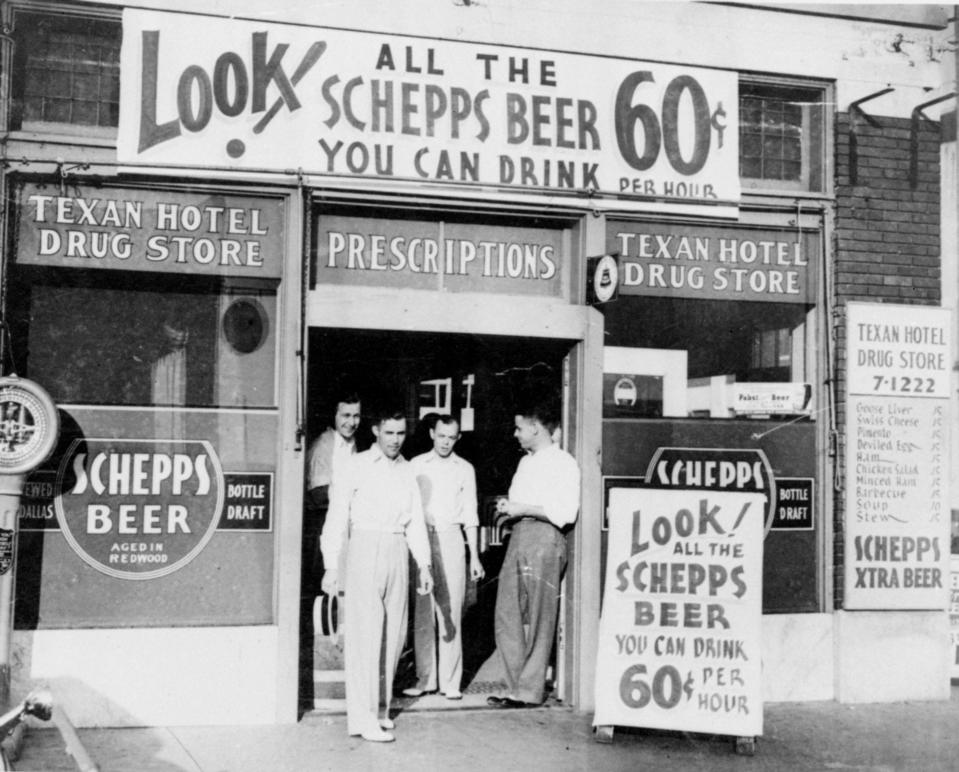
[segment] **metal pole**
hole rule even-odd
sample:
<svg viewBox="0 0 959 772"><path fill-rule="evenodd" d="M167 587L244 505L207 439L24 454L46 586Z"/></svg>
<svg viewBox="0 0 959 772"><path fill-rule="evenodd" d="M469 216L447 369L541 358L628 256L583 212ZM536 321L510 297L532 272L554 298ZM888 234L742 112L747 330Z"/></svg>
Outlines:
<svg viewBox="0 0 959 772"><path fill-rule="evenodd" d="M17 516L25 474L0 474L0 705L8 707L10 703L11 683L11 642L14 619L15 562L16 554Z"/></svg>
<svg viewBox="0 0 959 772"><path fill-rule="evenodd" d="M34 382L14 376L0 377L0 703L6 710L10 705L11 669L11 644L14 622L14 605L16 549L20 498L27 475L47 459L58 441L60 420L56 406L46 391Z"/></svg>

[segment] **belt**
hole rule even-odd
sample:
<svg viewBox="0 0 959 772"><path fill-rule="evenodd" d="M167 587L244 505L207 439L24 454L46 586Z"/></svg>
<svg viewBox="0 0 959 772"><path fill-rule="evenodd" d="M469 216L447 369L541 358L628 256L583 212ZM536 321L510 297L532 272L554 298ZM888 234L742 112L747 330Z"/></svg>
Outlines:
<svg viewBox="0 0 959 772"><path fill-rule="evenodd" d="M550 521L546 521L535 517L527 516L519 518L516 522L517 525L521 523L536 523L550 528L562 534L563 534L563 530Z"/></svg>
<svg viewBox="0 0 959 772"><path fill-rule="evenodd" d="M375 533L398 534L405 534L405 528L398 527L390 528L384 528L364 526L350 525L351 532L364 532Z"/></svg>

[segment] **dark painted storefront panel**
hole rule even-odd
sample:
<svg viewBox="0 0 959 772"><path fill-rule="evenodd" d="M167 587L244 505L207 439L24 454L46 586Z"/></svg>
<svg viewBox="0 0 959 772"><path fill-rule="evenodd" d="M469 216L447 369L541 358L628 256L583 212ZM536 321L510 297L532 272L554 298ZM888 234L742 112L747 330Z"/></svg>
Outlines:
<svg viewBox="0 0 959 772"><path fill-rule="evenodd" d="M603 421L603 476L625 478L619 484L630 485L639 484L655 451L663 447L685 448L756 449L764 452L769 461L774 478L816 478L815 424L811 422L791 423L768 421L741 421L694 419L631 420L614 419ZM769 530L764 541L763 612L768 613L817 612L817 532L822 525L813 500L813 529ZM606 547L604 534L602 570L604 576ZM606 488L615 483L607 480Z"/></svg>
<svg viewBox="0 0 959 772"><path fill-rule="evenodd" d="M213 485L221 490L216 509L208 514L215 522L211 536L193 557L163 576L109 575L81 556L65 537L56 518L44 517L43 528L23 518L18 554L16 624L18 629L263 624L273 623L274 526L278 515L277 493L272 486L276 465L276 414L265 412L228 411L102 410L69 407L61 410L62 430L60 442L52 458L28 479L40 483L35 490L62 499L71 486L71 464L60 464L71 447L162 447L165 436L183 438L169 442L203 442L219 462ZM245 529L227 520L228 508L257 516ZM30 500L31 512L45 514L56 509L56 502L42 499ZM147 497L115 496L117 504L127 501L161 501Z"/></svg>

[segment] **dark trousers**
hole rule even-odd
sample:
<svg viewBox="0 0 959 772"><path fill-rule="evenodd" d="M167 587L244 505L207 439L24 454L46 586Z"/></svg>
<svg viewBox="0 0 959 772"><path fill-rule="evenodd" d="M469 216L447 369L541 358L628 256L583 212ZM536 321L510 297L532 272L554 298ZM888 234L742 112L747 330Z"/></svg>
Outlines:
<svg viewBox="0 0 959 772"><path fill-rule="evenodd" d="M321 583L324 570L322 555L320 549L320 537L327 513L327 507L320 508L307 504L304 511L301 560L301 596L311 599L321 594Z"/></svg>
<svg viewBox="0 0 959 772"><path fill-rule="evenodd" d="M544 702L545 680L554 641L560 592L560 580L566 565L566 539L555 526L537 520L521 520L514 527L499 576L495 613L495 640L504 664L509 696L525 702L538 704Z"/></svg>

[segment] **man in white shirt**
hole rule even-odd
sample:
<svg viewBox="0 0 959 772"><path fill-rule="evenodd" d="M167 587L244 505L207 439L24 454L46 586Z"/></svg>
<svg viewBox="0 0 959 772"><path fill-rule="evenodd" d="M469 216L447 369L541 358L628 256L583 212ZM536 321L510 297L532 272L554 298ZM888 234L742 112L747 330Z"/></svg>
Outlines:
<svg viewBox="0 0 959 772"><path fill-rule="evenodd" d="M464 547L464 531L469 549L470 576L475 581L485 576L478 554L477 538L478 522L475 471L472 465L452 450L460 437L458 420L448 415L440 415L430 431L434 449L413 458L412 463L421 492L432 555L434 586L432 595L416 597L414 615L414 647L417 677L416 686L404 690L405 695L415 697L438 690L450 700L462 699L461 684L463 667L461 625L466 588L466 557Z"/></svg>
<svg viewBox="0 0 959 772"><path fill-rule="evenodd" d="M521 408L515 417L514 433L522 449L528 452L520 461L506 498L497 502L498 523L512 522L512 533L499 576L495 615L495 641L503 662L507 686L506 694L487 698L490 706L510 708L541 704L545 698L545 678L555 635L561 577L566 565L566 542L564 531L576 521L580 498L580 470L574 458L552 440L559 423L559 406L546 402Z"/></svg>
<svg viewBox="0 0 959 772"><path fill-rule="evenodd" d="M341 465L344 459L356 452L355 436L361 420L361 401L359 395L352 393L341 395L337 400L332 425L319 435L310 447L307 460L307 489L312 503L317 507L328 507L329 489L336 468Z"/></svg>
<svg viewBox="0 0 959 772"><path fill-rule="evenodd" d="M338 397L332 425L319 435L309 448L307 459L307 474L306 515L304 523L304 583L314 587L323 574L323 563L318 541L326 516L330 499L330 489L335 475L356 451L356 433L361 420L361 401L358 393L344 393Z"/></svg>
<svg viewBox="0 0 959 772"><path fill-rule="evenodd" d="M420 491L412 467L399 453L406 436L406 420L403 412L385 413L372 426L376 442L369 450L354 455L337 478L320 542L326 567L322 582L322 591L334 596L342 581L349 610L344 646L348 733L375 742L393 742L393 722L389 716L393 680L407 631L408 613L409 553L413 555L419 569L418 593L427 595L432 589L429 541L425 526ZM348 534L344 577L339 577L339 558Z"/></svg>

